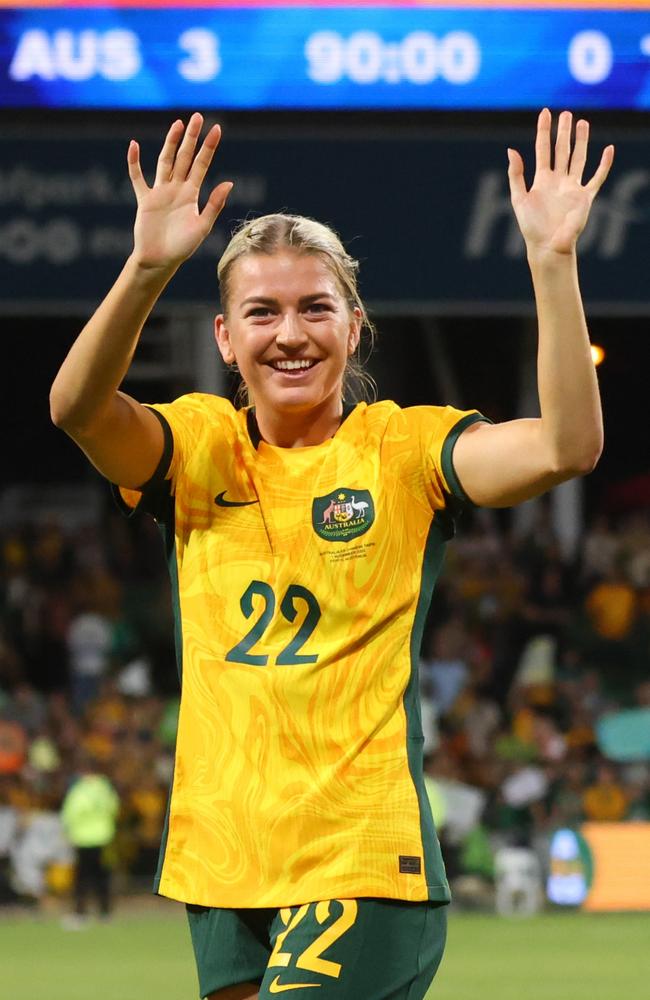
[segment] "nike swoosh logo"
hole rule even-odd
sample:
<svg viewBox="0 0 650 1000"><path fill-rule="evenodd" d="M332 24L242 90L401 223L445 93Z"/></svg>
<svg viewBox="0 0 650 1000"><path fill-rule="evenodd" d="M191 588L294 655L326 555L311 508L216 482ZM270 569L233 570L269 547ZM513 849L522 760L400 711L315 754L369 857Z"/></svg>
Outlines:
<svg viewBox="0 0 650 1000"><path fill-rule="evenodd" d="M225 491L223 491L216 496L215 495L214 501L216 505L224 507L241 507L259 503L258 499L243 501L231 501L225 499Z"/></svg>
<svg viewBox="0 0 650 1000"><path fill-rule="evenodd" d="M320 983L315 983L311 984L305 983L283 984L279 984L279 976L276 976L269 986L269 992L274 994L296 989L320 987Z"/></svg>

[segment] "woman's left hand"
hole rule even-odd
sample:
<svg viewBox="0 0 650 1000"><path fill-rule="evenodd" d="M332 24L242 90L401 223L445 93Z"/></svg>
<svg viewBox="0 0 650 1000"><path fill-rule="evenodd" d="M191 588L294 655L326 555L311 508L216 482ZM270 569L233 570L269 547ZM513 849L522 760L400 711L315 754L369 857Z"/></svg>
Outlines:
<svg viewBox="0 0 650 1000"><path fill-rule="evenodd" d="M611 144L604 149L598 168L587 184L582 183L587 156L589 136L589 123L581 119L576 123L575 138L572 143L572 114L566 110L559 115L553 162L551 164L551 136L552 116L547 108L539 114L535 147L536 161L535 177L530 191L526 188L523 159L517 150L508 149L509 167L508 173L513 208L529 253L573 254L579 237L586 225L593 201L608 175L614 158L614 148Z"/></svg>

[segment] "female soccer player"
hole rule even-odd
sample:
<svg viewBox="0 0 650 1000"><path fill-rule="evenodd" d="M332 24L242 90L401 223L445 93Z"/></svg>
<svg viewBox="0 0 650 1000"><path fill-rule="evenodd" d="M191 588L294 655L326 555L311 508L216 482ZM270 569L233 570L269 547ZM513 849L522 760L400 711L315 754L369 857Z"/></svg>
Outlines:
<svg viewBox="0 0 650 1000"><path fill-rule="evenodd" d="M145 508L164 526L172 581L182 695L175 770L156 886L162 894L186 902L203 998L237 1000L317 989L320 1000L422 999L443 955L448 888L422 781L422 740L416 673L422 627L455 507L463 502L498 507L522 502L593 468L603 446L599 395L577 280L576 242L613 160L613 147L606 148L594 177L583 185L589 125L563 112L552 152L550 112L538 117L535 182L527 191L520 154L508 151L512 203L527 246L538 310L540 417L491 425L478 414L445 407L398 408L393 402L345 405L344 381L367 318L356 288L355 265L331 230L311 220L275 214L248 223L234 236L219 265L222 310L214 327L223 360L239 368L252 405L237 411L224 398L192 393L171 403L145 406L119 391L147 316L174 271L206 239L232 186L217 185L200 213L197 198L220 137L214 125L197 152L202 116L172 125L163 144L152 188L143 179L136 142L129 146L128 165L138 204L133 251L116 283L74 344L51 389L52 418L119 489L123 506Z"/></svg>

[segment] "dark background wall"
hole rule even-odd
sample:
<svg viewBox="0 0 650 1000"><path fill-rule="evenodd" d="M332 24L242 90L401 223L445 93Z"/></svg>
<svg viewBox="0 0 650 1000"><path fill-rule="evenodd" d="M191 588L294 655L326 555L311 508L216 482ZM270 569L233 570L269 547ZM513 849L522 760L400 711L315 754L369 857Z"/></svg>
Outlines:
<svg viewBox="0 0 650 1000"><path fill-rule="evenodd" d="M498 421L516 415L522 344L533 309L527 270L504 204L476 231L480 184L501 184L505 199L505 147L518 144L530 161L535 114L361 113L223 115L224 140L214 171L217 180L232 168L241 193L213 244L178 276L155 316L216 312L215 261L235 217L286 208L335 222L362 263L362 284L381 334L369 365L381 393L405 405L442 401L421 318L434 319L457 380L461 405L476 406ZM4 111L0 116L5 141L0 152L4 195L0 196L0 295L5 352L0 374L5 450L0 483L82 480L94 475L75 447L48 423L48 387L70 343L115 276L129 247L133 210L124 159L128 137L142 138L145 163L152 167L160 138L176 113L51 113L44 122L41 113ZM600 373L606 417L607 447L597 471L587 480L588 507L604 504L610 485L648 472L649 444L645 403L650 299L647 249L650 224L650 168L648 123L643 115L591 114L595 148L617 140L619 155L584 246L581 263L593 339L607 351ZM93 229L112 227L122 235L95 257L52 240L37 242L51 224L67 224L85 240ZM193 388L191 374L180 372L129 382L129 390L142 399L163 399ZM16 223L32 228L16 242ZM106 194L106 184L118 193L112 203Z"/></svg>

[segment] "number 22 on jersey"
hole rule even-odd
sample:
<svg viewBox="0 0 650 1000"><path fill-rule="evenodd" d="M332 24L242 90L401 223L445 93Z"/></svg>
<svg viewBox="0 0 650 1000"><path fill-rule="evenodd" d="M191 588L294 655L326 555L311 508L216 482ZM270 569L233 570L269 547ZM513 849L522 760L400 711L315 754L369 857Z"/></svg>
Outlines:
<svg viewBox="0 0 650 1000"><path fill-rule="evenodd" d="M240 598L240 608L245 618L250 619L255 612L254 598L260 598L262 603L261 612L249 630L236 645L229 650L225 657L226 661L256 666L266 666L269 661L268 655L252 652L253 648L262 638L274 618L277 603L275 594L269 583L253 579ZM280 602L280 615L292 625L298 616L298 610L301 605L306 606L306 614L295 634L273 661L278 665L295 665L313 663L318 660L318 653L303 653L299 652L311 636L321 617L321 609L315 596L306 588L297 584L290 584Z"/></svg>

